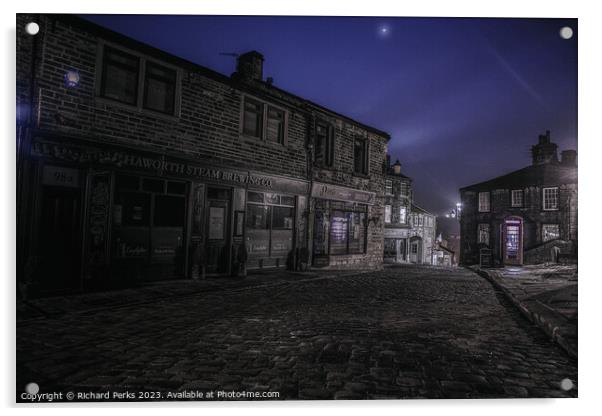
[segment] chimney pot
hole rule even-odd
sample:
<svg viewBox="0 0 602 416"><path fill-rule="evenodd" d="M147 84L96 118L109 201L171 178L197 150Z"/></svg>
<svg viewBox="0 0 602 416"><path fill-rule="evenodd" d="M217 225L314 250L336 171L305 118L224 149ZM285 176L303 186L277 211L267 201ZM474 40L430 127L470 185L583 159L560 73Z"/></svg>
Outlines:
<svg viewBox="0 0 602 416"><path fill-rule="evenodd" d="M577 152L574 150L565 150L561 152L561 164L567 166L577 166Z"/></svg>
<svg viewBox="0 0 602 416"><path fill-rule="evenodd" d="M395 164L393 166L393 170L394 174L399 175L401 174L401 165L399 161L400 160L396 160Z"/></svg>

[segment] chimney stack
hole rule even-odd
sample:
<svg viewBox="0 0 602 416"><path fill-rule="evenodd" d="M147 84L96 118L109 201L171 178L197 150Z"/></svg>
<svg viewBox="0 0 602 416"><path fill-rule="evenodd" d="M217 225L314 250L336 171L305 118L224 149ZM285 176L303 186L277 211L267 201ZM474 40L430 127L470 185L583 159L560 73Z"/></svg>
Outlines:
<svg viewBox="0 0 602 416"><path fill-rule="evenodd" d="M393 173L396 175L400 175L401 173L401 165L399 161L400 160L396 160L395 164L393 166Z"/></svg>
<svg viewBox="0 0 602 416"><path fill-rule="evenodd" d="M243 54L238 57L237 62L237 75L247 80L254 80L261 81L263 78L263 64L264 58L262 54L256 51L251 51Z"/></svg>
<svg viewBox="0 0 602 416"><path fill-rule="evenodd" d="M565 150L561 152L561 164L565 166L576 167L577 165L577 152L574 150Z"/></svg>
<svg viewBox="0 0 602 416"><path fill-rule="evenodd" d="M531 150L532 154L532 161L533 165L536 165L552 163L558 163L557 146L556 144L551 142L550 131L546 130L546 135L539 135L538 144L533 146Z"/></svg>

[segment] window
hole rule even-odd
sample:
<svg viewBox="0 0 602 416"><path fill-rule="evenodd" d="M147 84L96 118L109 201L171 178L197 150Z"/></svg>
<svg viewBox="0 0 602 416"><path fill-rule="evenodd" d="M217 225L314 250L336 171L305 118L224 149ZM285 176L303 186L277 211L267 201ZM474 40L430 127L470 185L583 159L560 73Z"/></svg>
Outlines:
<svg viewBox="0 0 602 416"><path fill-rule="evenodd" d="M294 209L291 207L274 206L273 210L272 229L282 229L293 230L293 218Z"/></svg>
<svg viewBox="0 0 602 416"><path fill-rule="evenodd" d="M384 241L384 255L388 257L395 257L397 253L396 250L396 240L394 239L385 238Z"/></svg>
<svg viewBox="0 0 602 416"><path fill-rule="evenodd" d="M315 157L316 164L327 167L332 167L334 164L334 129L332 126L322 122L318 122L316 125L316 134Z"/></svg>
<svg viewBox="0 0 602 416"><path fill-rule="evenodd" d="M490 193L488 192L479 192L478 209L479 212L489 212L490 210Z"/></svg>
<svg viewBox="0 0 602 416"><path fill-rule="evenodd" d="M544 242L561 238L560 237L560 233L559 226L558 224L545 224L543 225L542 226L542 238L543 242Z"/></svg>
<svg viewBox="0 0 602 416"><path fill-rule="evenodd" d="M401 185L400 192L400 196L405 197L409 196L409 184L405 182L402 182Z"/></svg>
<svg viewBox="0 0 602 416"><path fill-rule="evenodd" d="M278 143L283 145L284 139L284 129L285 115L284 111L272 107L268 107L267 118L266 140L270 142Z"/></svg>
<svg viewBox="0 0 602 416"><path fill-rule="evenodd" d="M268 229L269 208L268 206L248 204L247 209L247 228L254 229Z"/></svg>
<svg viewBox="0 0 602 416"><path fill-rule="evenodd" d="M490 228L489 224L478 224L478 243L481 244L489 245Z"/></svg>
<svg viewBox="0 0 602 416"><path fill-rule="evenodd" d="M511 206L514 207L522 207L524 202L524 197L523 190L512 190L511 193Z"/></svg>
<svg viewBox="0 0 602 416"><path fill-rule="evenodd" d="M263 105L260 103L250 99L245 98L244 102L243 125L243 134L254 137L261 138L262 136L262 131Z"/></svg>
<svg viewBox="0 0 602 416"><path fill-rule="evenodd" d="M391 223L391 205L385 205L385 223Z"/></svg>
<svg viewBox="0 0 602 416"><path fill-rule="evenodd" d="M390 180L386 180L385 183L385 194L388 195L392 195L392 181Z"/></svg>
<svg viewBox="0 0 602 416"><path fill-rule="evenodd" d="M401 206L400 208L399 221L400 223L405 224L407 220L407 209L405 206Z"/></svg>
<svg viewBox="0 0 602 416"><path fill-rule="evenodd" d="M362 211L330 210L330 254L339 255L361 253L365 253L365 243L367 223L366 218L365 206L356 208ZM331 207L337 206L333 204Z"/></svg>
<svg viewBox="0 0 602 416"><path fill-rule="evenodd" d="M151 62L146 62L146 66L144 86L144 100L143 107L152 110L168 114L174 114L176 82L176 71Z"/></svg>
<svg viewBox="0 0 602 416"><path fill-rule="evenodd" d="M354 141L354 172L366 175L368 172L368 143L367 139L357 137Z"/></svg>
<svg viewBox="0 0 602 416"><path fill-rule="evenodd" d="M552 188L543 188L543 210L558 210L558 190L557 186Z"/></svg>
<svg viewBox="0 0 602 416"><path fill-rule="evenodd" d="M125 103L134 105L137 103L138 87L139 65L140 65L139 58L116 49L105 47L104 50L102 80L101 81L101 96Z"/></svg>

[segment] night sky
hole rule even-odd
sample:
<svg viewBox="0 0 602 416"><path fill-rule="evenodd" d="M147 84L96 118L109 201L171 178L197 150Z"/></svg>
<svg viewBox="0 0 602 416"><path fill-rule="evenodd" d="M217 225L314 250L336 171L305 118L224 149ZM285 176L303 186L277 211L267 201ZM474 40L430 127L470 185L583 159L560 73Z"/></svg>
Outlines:
<svg viewBox="0 0 602 416"><path fill-rule="evenodd" d="M404 173L413 178L416 202L433 213L443 215L454 207L459 198L458 188L488 179L530 164L530 148L548 128L560 150L577 147L577 19L498 19L279 17L211 16L157 16L87 15L87 19L178 56L228 75L235 70L235 58L219 53L241 53L254 49L265 55L264 77L273 76L275 85L364 123L390 133L392 138L389 147L393 161L399 158ZM571 26L575 34L567 41L558 32L565 26Z"/></svg>

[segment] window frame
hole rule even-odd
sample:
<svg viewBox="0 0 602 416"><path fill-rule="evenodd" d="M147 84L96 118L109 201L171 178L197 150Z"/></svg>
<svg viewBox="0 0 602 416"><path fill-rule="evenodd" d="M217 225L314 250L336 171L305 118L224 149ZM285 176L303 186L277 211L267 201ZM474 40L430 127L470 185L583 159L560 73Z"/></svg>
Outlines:
<svg viewBox="0 0 602 416"><path fill-rule="evenodd" d="M402 205L398 208L400 208L399 213L399 223L402 224L407 224L408 220L408 209L406 206ZM401 220L402 218L402 209L403 211L403 221Z"/></svg>
<svg viewBox="0 0 602 416"><path fill-rule="evenodd" d="M482 192L478 192L477 202L478 204L478 212L491 212L491 193L488 191L484 191ZM487 209L482 209L481 200L481 195L485 195L486 193L487 197Z"/></svg>
<svg viewBox="0 0 602 416"><path fill-rule="evenodd" d="M545 211L558 211L559 209L559 187L555 186L557 187L546 187L542 188L542 210ZM555 204L554 208L546 207L546 191L549 190L555 190L556 195L555 196Z"/></svg>
<svg viewBox="0 0 602 416"><path fill-rule="evenodd" d="M489 223L478 223L477 226L477 244L484 244L488 246L489 246L491 237L491 227ZM488 241L482 241L481 239L481 235L482 231L487 233L486 234L487 236L486 240ZM486 228L483 231L482 228Z"/></svg>
<svg viewBox="0 0 602 416"><path fill-rule="evenodd" d="M353 153L353 171L354 175L367 176L369 175L369 138L361 136L356 136L353 141L353 145L352 149ZM363 156L361 159L362 164L359 170L356 164L356 153L355 155L356 148L356 144L358 141L362 141L362 146Z"/></svg>
<svg viewBox="0 0 602 416"><path fill-rule="evenodd" d="M386 179L385 182L385 195L393 195L393 181L389 179Z"/></svg>
<svg viewBox="0 0 602 416"><path fill-rule="evenodd" d="M325 168L334 168L336 142L334 125L331 123L321 119L318 119L315 124L314 134L315 138L314 161L316 165ZM326 133L324 140L322 152L322 156L319 160L317 157L317 148L322 147L318 142L318 128L321 127L325 129Z"/></svg>
<svg viewBox="0 0 602 416"><path fill-rule="evenodd" d="M145 110L156 112L168 115L172 115L175 111L176 100L177 90L177 71L167 66L159 64L154 61L146 61L145 64L143 80L142 81L143 87L142 108ZM148 90L148 84L147 80L149 76L149 67L154 67L173 72L173 80L170 80L166 77L158 76L156 75L150 77L165 82L173 82L172 112L164 111L159 110L151 108L147 106Z"/></svg>
<svg viewBox="0 0 602 416"><path fill-rule="evenodd" d="M392 207L390 204L386 204L384 208L384 220L385 224L391 224L392 222Z"/></svg>
<svg viewBox="0 0 602 416"><path fill-rule="evenodd" d="M523 207L524 205L524 190L522 189L514 189L510 191L511 207ZM515 196L514 198L515 193L520 193L520 202L519 204L515 203Z"/></svg>
<svg viewBox="0 0 602 416"><path fill-rule="evenodd" d="M542 223L541 234L541 239L542 243L555 240L560 238L560 224L556 223L544 223L543 225ZM549 239L545 239L545 231L546 227L551 227L556 227L558 232L557 233L557 237L555 238Z"/></svg>
<svg viewBox="0 0 602 416"><path fill-rule="evenodd" d="M287 146L288 144L288 132L290 111L284 107L259 98L250 94L243 93L240 98L239 133L240 137L255 143L260 142L264 144L278 147ZM262 115L259 120L261 133L257 136L255 136L245 133L244 129L245 111L245 104L247 100L253 101L261 106ZM268 117L270 109L273 109L282 112L284 116L282 127L282 139L278 142L267 139L267 133Z"/></svg>
<svg viewBox="0 0 602 416"><path fill-rule="evenodd" d="M98 44L96 58L96 71L94 82L95 98L96 102L148 114L168 120L180 119L181 113L182 85L182 69L170 63L155 58L145 54L102 39L99 39ZM105 96L104 93L106 75L104 55L107 48L115 50L119 53L132 56L138 59L138 69L136 91L136 99L134 103L131 103ZM146 67L147 61L160 67L175 71L175 84L173 113L167 113L147 108L144 107L145 81Z"/></svg>

